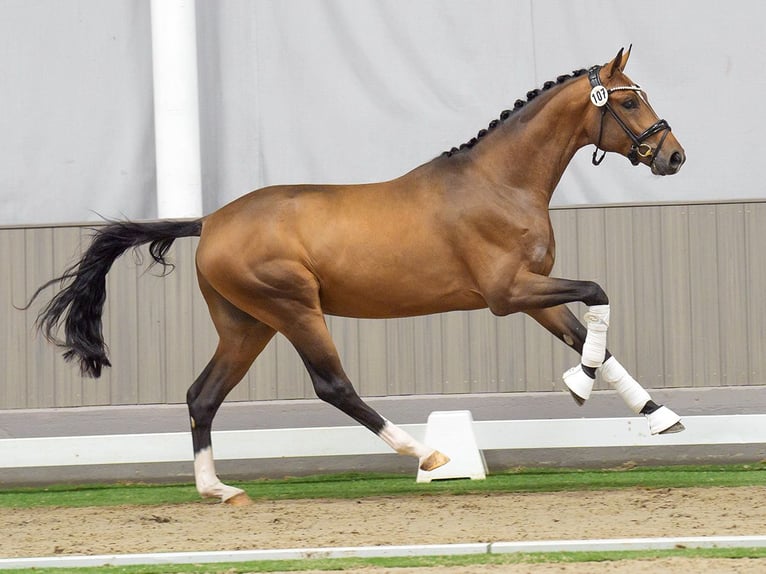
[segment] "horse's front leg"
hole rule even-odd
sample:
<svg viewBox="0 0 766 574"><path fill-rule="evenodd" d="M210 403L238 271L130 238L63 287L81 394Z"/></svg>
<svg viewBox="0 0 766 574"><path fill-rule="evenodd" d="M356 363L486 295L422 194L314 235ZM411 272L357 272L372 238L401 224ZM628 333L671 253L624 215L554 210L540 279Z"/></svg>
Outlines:
<svg viewBox="0 0 766 574"><path fill-rule="evenodd" d="M576 324L570 324L571 333L566 333L565 343L572 345L576 342L576 349L582 356L581 364L565 373L564 378L566 384L578 404L583 404L590 395L598 368L602 366L607 357L606 345L610 311L607 295L597 283L590 281L579 281L555 278L529 272L520 272L515 278L509 292L502 291L489 298L490 309L496 314L504 315L512 312L545 309L579 301L588 305L585 328L575 319ZM561 338L562 334L556 334Z"/></svg>
<svg viewBox="0 0 766 574"><path fill-rule="evenodd" d="M606 338L609 322L609 301L603 289L595 282L555 278L526 271L522 271L517 274L509 290L496 290L488 299L490 309L496 314L502 315L520 311L526 312L582 356L581 363L564 374L564 382L577 402L582 405L590 395L597 372L614 388L632 410L647 417L652 434L680 431L684 429L677 414L651 400L649 393L639 385L609 352L606 346ZM566 308L565 304L580 301L588 306L585 326Z"/></svg>
<svg viewBox="0 0 766 574"><path fill-rule="evenodd" d="M579 404L583 404L590 392L597 373L612 387L616 390L628 406L634 413L646 416L651 434L664 434L683 431L684 427L678 415L666 406L659 405L652 400L650 395L628 372L605 347L604 352L605 360L596 368L588 367L584 358L581 364L564 373L564 381ZM589 331L564 304L548 308L527 311L528 314L558 338L583 356ZM575 386L579 393L588 394L584 398L577 395L570 385Z"/></svg>

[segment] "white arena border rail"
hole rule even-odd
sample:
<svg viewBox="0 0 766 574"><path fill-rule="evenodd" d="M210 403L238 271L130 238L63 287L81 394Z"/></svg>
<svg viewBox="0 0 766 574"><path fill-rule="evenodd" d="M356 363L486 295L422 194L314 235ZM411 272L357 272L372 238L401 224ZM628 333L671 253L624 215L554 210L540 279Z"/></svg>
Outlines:
<svg viewBox="0 0 766 574"><path fill-rule="evenodd" d="M651 436L644 417L482 421L473 421L478 450L507 450L524 449L749 444L766 443L766 414L750 414L746 415L717 415L684 417L685 432L675 434ZM134 434L0 439L0 468L20 468L192 461L191 439L188 432L176 433ZM216 460L239 460L275 458L384 454L393 452L383 442L361 426L222 431L213 432ZM423 440L427 424L399 425L419 440Z"/></svg>
<svg viewBox="0 0 766 574"><path fill-rule="evenodd" d="M260 550L149 553L136 554L82 555L0 559L0 569L119 566L173 564L202 564L311 559L447 556L548 552L670 550L681 548L766 548L766 536L709 536L705 537L679 537L657 538L567 540L447 544L390 546L337 547Z"/></svg>

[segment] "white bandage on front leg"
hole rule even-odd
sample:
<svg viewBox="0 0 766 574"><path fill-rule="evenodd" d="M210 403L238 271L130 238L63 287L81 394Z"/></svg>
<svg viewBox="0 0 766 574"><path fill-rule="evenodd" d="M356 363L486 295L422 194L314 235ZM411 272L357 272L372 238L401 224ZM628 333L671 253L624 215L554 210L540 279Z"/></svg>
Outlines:
<svg viewBox="0 0 766 574"><path fill-rule="evenodd" d="M595 368L600 367L604 361L606 352L607 332L609 324L609 320L610 308L608 304L590 306L585 316L585 320L587 329L587 333L583 347L581 363L585 366Z"/></svg>
<svg viewBox="0 0 766 574"><path fill-rule="evenodd" d="M647 391L641 386L612 355L597 371L607 383L614 388L633 412L639 414L651 397Z"/></svg>

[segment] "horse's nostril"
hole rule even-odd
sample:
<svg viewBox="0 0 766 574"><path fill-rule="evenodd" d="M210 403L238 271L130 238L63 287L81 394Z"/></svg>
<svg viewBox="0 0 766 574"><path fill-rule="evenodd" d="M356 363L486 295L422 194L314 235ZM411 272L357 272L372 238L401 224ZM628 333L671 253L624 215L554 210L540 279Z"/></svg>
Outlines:
<svg viewBox="0 0 766 574"><path fill-rule="evenodd" d="M676 151L671 155L670 160L670 165L673 167L680 167L684 161L684 157L683 156L680 152Z"/></svg>

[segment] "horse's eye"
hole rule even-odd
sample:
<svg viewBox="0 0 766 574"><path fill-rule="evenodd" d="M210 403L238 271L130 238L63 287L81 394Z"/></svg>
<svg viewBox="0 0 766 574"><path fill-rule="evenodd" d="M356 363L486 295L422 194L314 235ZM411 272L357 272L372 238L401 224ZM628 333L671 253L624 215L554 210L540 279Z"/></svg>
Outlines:
<svg viewBox="0 0 766 574"><path fill-rule="evenodd" d="M637 107L637 102L632 98L627 100L621 105L626 109L633 109Z"/></svg>

